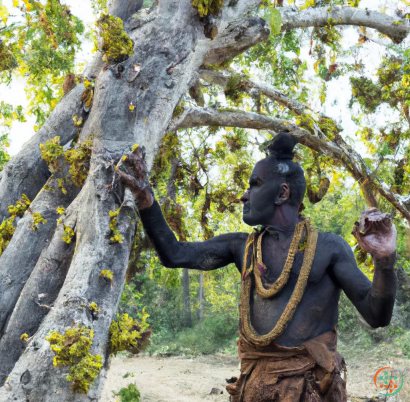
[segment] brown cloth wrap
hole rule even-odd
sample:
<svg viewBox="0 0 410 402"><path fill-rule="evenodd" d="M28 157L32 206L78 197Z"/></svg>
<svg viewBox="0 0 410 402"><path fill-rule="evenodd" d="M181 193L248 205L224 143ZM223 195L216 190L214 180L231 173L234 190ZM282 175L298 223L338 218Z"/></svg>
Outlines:
<svg viewBox="0 0 410 402"><path fill-rule="evenodd" d="M231 397L230 402L323 402L347 402L346 382L341 378L340 373L345 370L345 363L343 358L337 351L337 334L334 330L323 334L296 347L286 347L273 343L264 347L255 346L247 341L241 333L238 343L238 349L241 360L241 374L234 384L229 384L226 388Z"/></svg>

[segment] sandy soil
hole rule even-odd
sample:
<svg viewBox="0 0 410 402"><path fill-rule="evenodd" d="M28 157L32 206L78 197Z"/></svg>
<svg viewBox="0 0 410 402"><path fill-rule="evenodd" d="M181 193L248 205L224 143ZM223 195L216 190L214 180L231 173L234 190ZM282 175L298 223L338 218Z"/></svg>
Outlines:
<svg viewBox="0 0 410 402"><path fill-rule="evenodd" d="M118 400L112 393L131 383L135 383L141 394L141 402L177 402L228 401L228 395L225 390L225 379L239 374L239 361L237 357L220 355L211 355L192 358L180 357L153 357L145 356L126 358L128 357L118 357L112 360L104 387L101 402L114 402ZM376 395L376 390L373 381L373 377L377 370L385 366L389 366L401 371L405 380L404 386L400 393L387 399L388 402L410 402L410 360L399 357L386 358L382 356L367 357L360 354L346 359L348 367L348 374L347 383L349 399L352 402L363 402ZM218 389L223 394L215 395L210 395L212 388ZM122 378L127 373L132 373L135 377Z"/></svg>

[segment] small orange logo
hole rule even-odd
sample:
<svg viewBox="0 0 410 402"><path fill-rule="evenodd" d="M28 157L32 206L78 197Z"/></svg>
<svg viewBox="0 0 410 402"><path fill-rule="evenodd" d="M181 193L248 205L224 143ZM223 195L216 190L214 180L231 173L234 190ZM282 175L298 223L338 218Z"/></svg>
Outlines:
<svg viewBox="0 0 410 402"><path fill-rule="evenodd" d="M398 393L401 389L403 385L403 376L401 372L390 367L383 367L377 371L374 377L374 382L377 389L380 394L387 395L393 395Z"/></svg>

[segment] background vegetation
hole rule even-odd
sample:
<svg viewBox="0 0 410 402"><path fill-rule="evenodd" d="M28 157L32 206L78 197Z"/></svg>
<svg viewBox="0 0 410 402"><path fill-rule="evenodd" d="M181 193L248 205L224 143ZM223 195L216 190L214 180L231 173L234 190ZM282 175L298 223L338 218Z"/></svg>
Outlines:
<svg viewBox="0 0 410 402"><path fill-rule="evenodd" d="M225 89L204 82L183 100L175 112L175 119L187 107L200 104L219 109L243 109L293 121L302 127L309 127L310 122L264 96L252 97L243 89L243 79L250 77L262 79L296 101L304 103L322 117L322 131L329 130L341 135L349 146L359 151L377 183L393 191L404 200L409 193L409 159L410 54L408 39L399 45L365 28L335 27L330 20L327 27L302 29L281 33L275 28L269 40L256 46L227 65L216 67L232 74ZM168 134L159 149L151 177L152 185L169 223L181 241L200 241L222 233L251 230L241 222L241 207L238 199L247 186L247 181L254 163L263 156L266 143L275 133L268 132L229 128L191 129ZM140 226L120 310L136 318L146 305L153 334L149 352L190 354L223 352L234 353L237 330L240 277L234 265L212 272L162 269ZM26 108L9 104L6 99L0 102L0 169L9 158L10 128L15 121L25 122L27 116L35 115L34 131L38 130L64 93L64 83L77 82L83 66L75 61L79 50L94 34L94 27L88 27L59 0L16 0L6 6L0 1L0 84L11 85L16 78L25 82L29 104ZM319 193L324 178L330 181L329 191L320 202L313 204L310 197L306 196L304 216L310 216L318 230L333 232L345 238L354 249L360 269L371 279L373 271L371 257L361 253L350 233L352 226L367 206L362 191L365 183L355 181L339 162L302 146L298 146L296 158L305 169L311 194ZM408 223L385 198L376 196L380 209L391 214L398 231L398 272L400 285L393 320L388 329L370 330L344 295L341 299L339 329L342 344L366 347L387 343L410 358L410 275ZM360 2L347 0L289 1L267 1L256 14L263 16L275 26L278 22L277 6L290 5L300 9L325 5L346 5L364 8L369 4L380 12L401 13L406 19L410 10L407 1ZM346 92L350 93L350 102L339 101L334 91ZM97 18L106 5L98 0L93 3ZM333 112L333 118L328 120L320 113ZM144 1L146 7L154 6L151 1Z"/></svg>

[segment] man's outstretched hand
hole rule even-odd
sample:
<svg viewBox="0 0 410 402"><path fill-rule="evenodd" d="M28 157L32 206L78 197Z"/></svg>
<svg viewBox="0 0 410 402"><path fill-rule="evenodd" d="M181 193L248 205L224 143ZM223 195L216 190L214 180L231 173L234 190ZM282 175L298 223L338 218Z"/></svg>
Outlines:
<svg viewBox="0 0 410 402"><path fill-rule="evenodd" d="M143 149L137 147L134 151L122 159L118 165L116 170L121 179L123 185L130 188L132 192L138 208L141 210L150 207L154 201L153 195L149 185L148 176L148 170L145 163L144 157L145 155Z"/></svg>
<svg viewBox="0 0 410 402"><path fill-rule="evenodd" d="M363 250L371 254L375 258L383 258L395 256L397 247L396 242L396 229L388 214L382 213L375 208L371 208L362 214L359 222L355 222L352 232L360 246Z"/></svg>

